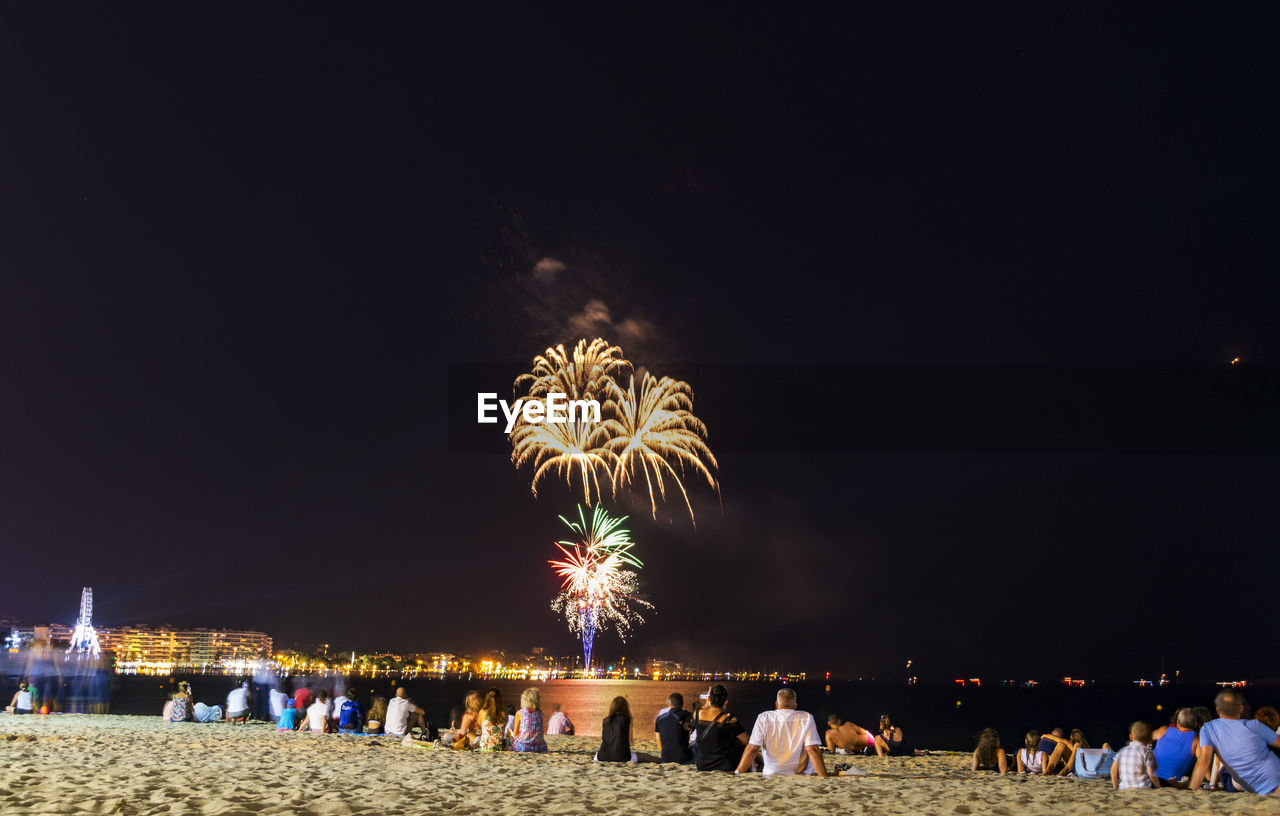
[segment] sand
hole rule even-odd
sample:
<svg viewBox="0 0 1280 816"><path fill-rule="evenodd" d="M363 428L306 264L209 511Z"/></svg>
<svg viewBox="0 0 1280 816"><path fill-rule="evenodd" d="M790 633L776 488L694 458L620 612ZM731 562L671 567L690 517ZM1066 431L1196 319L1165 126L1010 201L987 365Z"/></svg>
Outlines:
<svg viewBox="0 0 1280 816"><path fill-rule="evenodd" d="M852 760L869 776L833 779L738 777L659 765L624 766L592 764L595 738L551 737L549 755L465 754L400 745L396 739L279 733L267 725L168 724L156 717L57 715L47 717L0 715L0 814L314 814L318 816L425 814L688 814L1010 814L1280 814L1280 797L1166 790L1113 792L1107 782L970 773L964 755ZM654 751L654 743L641 741L636 749ZM847 757L827 755L828 768Z"/></svg>

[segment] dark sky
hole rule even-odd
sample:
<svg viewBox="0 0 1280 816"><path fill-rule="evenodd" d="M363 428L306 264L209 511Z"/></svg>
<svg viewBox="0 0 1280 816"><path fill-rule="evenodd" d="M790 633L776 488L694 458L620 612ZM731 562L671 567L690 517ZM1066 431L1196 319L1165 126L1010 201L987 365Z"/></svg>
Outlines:
<svg viewBox="0 0 1280 816"><path fill-rule="evenodd" d="M557 585L544 563L575 497L552 483L535 500L495 431L487 444L459 444L474 395L449 385L460 369L488 372L500 393L540 349L595 327L648 369L687 377L720 460L723 507L705 487L695 491L697 518L632 516L645 594L659 610L625 648L630 655L895 676L909 657L921 675L1150 677L1165 662L1197 675L1272 674L1280 494L1275 417L1278 285L1275 6L898 4L810 10L787 4L560 11L549 8L442 13L434 4L40 5L0 12L0 477L0 615L72 622L80 586L94 585L100 622L265 628L279 640L372 649L577 648L548 605ZM564 264L556 275L533 274L543 257ZM608 634L601 655L625 650Z"/></svg>

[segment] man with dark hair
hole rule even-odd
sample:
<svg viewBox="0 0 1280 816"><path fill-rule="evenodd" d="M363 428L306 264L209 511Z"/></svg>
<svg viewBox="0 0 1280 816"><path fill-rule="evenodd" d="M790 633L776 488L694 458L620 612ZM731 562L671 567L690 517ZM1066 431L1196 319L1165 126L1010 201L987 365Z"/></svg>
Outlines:
<svg viewBox="0 0 1280 816"><path fill-rule="evenodd" d="M869 749L874 747L874 735L854 723L843 721L839 715L833 713L828 716L828 729L825 736L826 745L829 750L839 753L855 753L860 754Z"/></svg>
<svg viewBox="0 0 1280 816"><path fill-rule="evenodd" d="M691 714L683 708L683 695L673 692L668 698L668 707L659 713L655 721L655 731L662 763L688 764L694 760L689 743L689 736L692 725Z"/></svg>
<svg viewBox="0 0 1280 816"><path fill-rule="evenodd" d="M1193 790L1198 790L1208 774L1215 754L1219 757L1226 771L1247 791L1264 795L1274 793L1280 786L1280 759L1268 749L1273 746L1280 748L1280 739L1275 732L1255 720L1240 719L1247 702L1239 691L1225 690L1216 695L1215 704L1219 717L1203 724L1200 729L1198 754L1190 785Z"/></svg>

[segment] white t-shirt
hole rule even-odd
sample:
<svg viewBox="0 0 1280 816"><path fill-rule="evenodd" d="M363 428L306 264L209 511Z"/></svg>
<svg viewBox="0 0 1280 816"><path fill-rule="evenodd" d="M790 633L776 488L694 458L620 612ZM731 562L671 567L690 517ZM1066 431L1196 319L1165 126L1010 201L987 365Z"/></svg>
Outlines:
<svg viewBox="0 0 1280 816"><path fill-rule="evenodd" d="M280 717L285 707L285 703L290 697L282 691L275 689L271 689L269 698L271 715L276 718Z"/></svg>
<svg viewBox="0 0 1280 816"><path fill-rule="evenodd" d="M329 716L331 719L339 716L342 706L348 699L345 695L341 695L332 700L329 709Z"/></svg>
<svg viewBox="0 0 1280 816"><path fill-rule="evenodd" d="M242 687L231 690L227 697L227 710L228 714L235 713L248 710L247 690Z"/></svg>
<svg viewBox="0 0 1280 816"><path fill-rule="evenodd" d="M761 713L756 719L750 738L749 743L762 749L764 765L764 775L785 774L795 774L806 752L806 746L818 746L822 745L813 717L807 712L791 709L781 709ZM808 761L805 773L811 774L816 772L813 762Z"/></svg>
<svg viewBox="0 0 1280 816"><path fill-rule="evenodd" d="M317 701L307 708L306 714L309 728L314 732L323 732L327 718L327 704Z"/></svg>
<svg viewBox="0 0 1280 816"><path fill-rule="evenodd" d="M386 721L384 723L384 731L387 735L396 736L406 736L411 704L407 698L394 697L390 700L387 707Z"/></svg>

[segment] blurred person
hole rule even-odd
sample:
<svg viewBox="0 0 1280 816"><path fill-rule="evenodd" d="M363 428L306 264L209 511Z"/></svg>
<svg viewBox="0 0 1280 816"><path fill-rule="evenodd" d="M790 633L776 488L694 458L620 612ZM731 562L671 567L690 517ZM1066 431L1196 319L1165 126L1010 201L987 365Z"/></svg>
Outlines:
<svg viewBox="0 0 1280 816"><path fill-rule="evenodd" d="M721 683L710 687L706 704L698 711L694 723L696 734L696 766L699 771L716 771L731 772L736 769L748 742L748 736L737 717L727 711L727 690Z"/></svg>
<svg viewBox="0 0 1280 816"><path fill-rule="evenodd" d="M517 707L513 704L508 704L504 707L507 714L507 720L504 731L505 737L509 742L513 737L513 731Z"/></svg>
<svg viewBox="0 0 1280 816"><path fill-rule="evenodd" d="M26 714L31 714L34 710L32 693L29 688L27 682L24 681L19 683L19 687L7 709L11 713L19 715Z"/></svg>
<svg viewBox="0 0 1280 816"><path fill-rule="evenodd" d="M1152 733L1150 725L1143 721L1136 721L1129 728L1129 743L1117 753L1110 771L1113 789L1127 789L1161 787L1162 783L1158 775L1154 753L1151 747Z"/></svg>
<svg viewBox="0 0 1280 816"><path fill-rule="evenodd" d="M305 716L303 712L297 710L293 699L287 699L281 714L277 722L277 732L289 732L296 731L304 720Z"/></svg>
<svg viewBox="0 0 1280 816"><path fill-rule="evenodd" d="M365 725L365 733L372 734L383 734L389 706L387 698L380 696L373 696Z"/></svg>
<svg viewBox="0 0 1280 816"><path fill-rule="evenodd" d="M572 735L576 732L574 726L569 718L561 709L561 703L552 703L552 713L547 722L546 729L546 734L550 736L563 735Z"/></svg>
<svg viewBox="0 0 1280 816"><path fill-rule="evenodd" d="M314 696L309 684L303 683L302 685L295 688L294 696L295 708L305 712L314 700Z"/></svg>
<svg viewBox="0 0 1280 816"><path fill-rule="evenodd" d="M337 732L340 725L339 722L342 705L349 699L344 689L331 700L329 714L330 720L331 732ZM337 685L334 692L338 692L342 687Z"/></svg>
<svg viewBox="0 0 1280 816"><path fill-rule="evenodd" d="M329 731L328 702L328 694L322 690L317 695L315 700L306 710L306 728L314 733L325 733Z"/></svg>
<svg viewBox="0 0 1280 816"><path fill-rule="evenodd" d="M537 688L529 687L521 694L521 706L514 716L512 750L519 752L545 753L549 750L544 737L543 715L540 705L540 693Z"/></svg>
<svg viewBox="0 0 1280 816"><path fill-rule="evenodd" d="M1273 707L1269 706L1265 706L1258 709L1254 714L1254 719L1277 731L1280 736L1280 711Z"/></svg>
<svg viewBox="0 0 1280 816"><path fill-rule="evenodd" d="M470 750L474 748L474 742L479 733L479 712L483 702L483 695L477 690L469 690L464 697L464 705L456 727L442 737L441 743L457 750Z"/></svg>
<svg viewBox="0 0 1280 816"><path fill-rule="evenodd" d="M270 697L269 704L269 715L272 722L277 722L282 714L285 707L286 701L292 702L292 698L277 687L272 687L269 693Z"/></svg>
<svg viewBox="0 0 1280 816"><path fill-rule="evenodd" d="M169 721L174 722L182 722L191 721L193 717L194 702L192 698L189 682L183 681L178 683L178 690L172 695Z"/></svg>
<svg viewBox="0 0 1280 816"><path fill-rule="evenodd" d="M689 764L693 762L693 755L688 737L692 729L692 715L683 708L683 696L678 693L672 693L667 698L668 707L659 713L653 726L659 750L660 761L664 763Z"/></svg>
<svg viewBox="0 0 1280 816"><path fill-rule="evenodd" d="M822 744L813 715L798 708L794 689L784 687L777 692L774 711L766 711L757 716L746 749L735 770L736 775L750 769L757 754L763 756L763 772L764 776L783 775L816 775L823 778L828 776L820 750Z"/></svg>
<svg viewBox="0 0 1280 816"><path fill-rule="evenodd" d="M249 695L249 681L244 681L229 692L226 699L226 720L231 723L247 723L252 711Z"/></svg>
<svg viewBox="0 0 1280 816"><path fill-rule="evenodd" d="M608 712L602 723L602 731L601 744L593 760L600 762L627 762L634 763L638 761L637 755L631 750L631 734L632 718L628 702L624 696L616 696L611 702Z"/></svg>
<svg viewBox="0 0 1280 816"><path fill-rule="evenodd" d="M999 734L995 729L985 728L979 733L977 745L972 758L972 771L997 771L1002 774L1008 773L1009 769L1006 751L1001 747Z"/></svg>
<svg viewBox="0 0 1280 816"><path fill-rule="evenodd" d="M394 698L388 702L386 716L383 726L384 733L390 736L402 737L409 736L412 729L417 726L420 730L420 739L425 740L429 738L429 726L425 719L425 712L412 701L403 687L397 687Z"/></svg>
<svg viewBox="0 0 1280 816"><path fill-rule="evenodd" d="M361 733L363 726L364 712L356 697L355 689L348 689L341 699L343 700L341 706L337 708L337 719L336 723L338 734L356 734Z"/></svg>
<svg viewBox="0 0 1280 816"><path fill-rule="evenodd" d="M1280 786L1280 758L1270 751L1270 747L1280 747L1280 739L1273 730L1257 720L1242 718L1247 702L1241 692L1228 689L1219 693L1215 699L1217 718L1204 723L1199 730L1199 748L1190 783L1192 790L1198 790L1208 774L1215 757L1219 759L1227 772L1247 791L1262 795L1273 794Z"/></svg>

